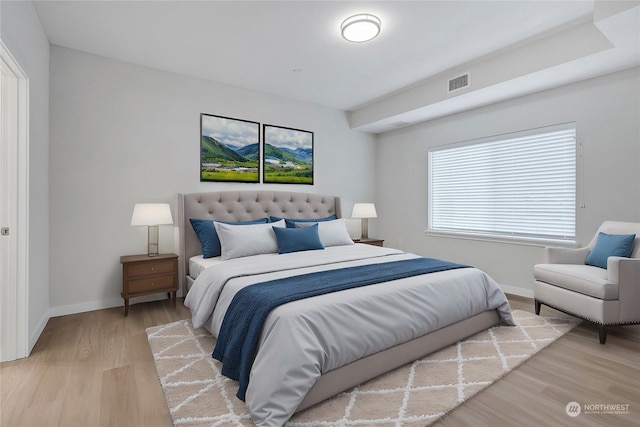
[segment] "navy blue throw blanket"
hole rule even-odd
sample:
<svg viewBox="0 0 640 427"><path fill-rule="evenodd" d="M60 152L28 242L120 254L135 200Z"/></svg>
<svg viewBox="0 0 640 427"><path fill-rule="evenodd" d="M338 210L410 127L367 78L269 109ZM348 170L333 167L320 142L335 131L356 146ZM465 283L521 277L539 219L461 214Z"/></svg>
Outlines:
<svg viewBox="0 0 640 427"><path fill-rule="evenodd" d="M222 374L239 382L238 398L244 401L250 373L265 320L273 309L286 303L319 295L435 272L468 267L464 265L457 264L431 258L417 258L413 259L366 265L312 273L273 280L248 286L237 292L226 312L212 356L223 363Z"/></svg>

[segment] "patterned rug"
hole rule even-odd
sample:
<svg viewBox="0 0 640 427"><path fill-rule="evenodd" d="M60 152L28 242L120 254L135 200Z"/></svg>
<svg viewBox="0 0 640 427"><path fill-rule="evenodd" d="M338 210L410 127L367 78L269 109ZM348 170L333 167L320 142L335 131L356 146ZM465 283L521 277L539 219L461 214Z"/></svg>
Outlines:
<svg viewBox="0 0 640 427"><path fill-rule="evenodd" d="M513 310L518 327L494 327L356 387L297 414L286 425L290 427L325 426L424 426L433 423L462 403L494 382L577 325L579 321L569 318L554 318L537 316L523 311ZM148 338L164 394L175 426L254 426L244 403L236 398L237 383L221 375L219 362L210 357L216 340L204 329L193 330L190 320L183 320L146 329Z"/></svg>

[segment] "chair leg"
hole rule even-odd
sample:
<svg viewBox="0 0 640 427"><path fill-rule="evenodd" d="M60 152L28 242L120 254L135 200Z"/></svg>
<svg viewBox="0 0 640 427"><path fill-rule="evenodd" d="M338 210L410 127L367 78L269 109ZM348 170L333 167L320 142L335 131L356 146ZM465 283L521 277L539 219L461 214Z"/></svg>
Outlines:
<svg viewBox="0 0 640 427"><path fill-rule="evenodd" d="M540 314L541 304L539 301L534 299L535 310L535 314L538 315Z"/></svg>
<svg viewBox="0 0 640 427"><path fill-rule="evenodd" d="M600 325L599 328L599 340L600 344L604 345L606 342L608 330L608 326L606 325Z"/></svg>

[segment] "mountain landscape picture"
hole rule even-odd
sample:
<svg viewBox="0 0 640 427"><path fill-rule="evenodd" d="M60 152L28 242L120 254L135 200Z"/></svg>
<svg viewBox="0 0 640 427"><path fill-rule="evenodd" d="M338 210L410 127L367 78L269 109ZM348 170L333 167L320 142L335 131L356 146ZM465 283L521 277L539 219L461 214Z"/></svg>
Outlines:
<svg viewBox="0 0 640 427"><path fill-rule="evenodd" d="M264 143L263 156L264 183L309 184L313 184L313 132L264 124L263 129L263 139Z"/></svg>
<svg viewBox="0 0 640 427"><path fill-rule="evenodd" d="M259 137L260 123L211 115L201 114L201 144L200 159L201 181L250 182L259 183L260 141Z"/></svg>

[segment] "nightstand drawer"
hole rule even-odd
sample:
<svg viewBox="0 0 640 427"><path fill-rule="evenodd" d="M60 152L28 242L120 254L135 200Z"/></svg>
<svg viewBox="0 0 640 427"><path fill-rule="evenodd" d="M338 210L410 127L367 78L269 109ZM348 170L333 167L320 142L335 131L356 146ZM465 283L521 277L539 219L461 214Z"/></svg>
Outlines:
<svg viewBox="0 0 640 427"><path fill-rule="evenodd" d="M140 293L144 293L152 291L173 290L176 288L175 277L172 272L172 274L140 279L133 279L128 281L128 290L130 294Z"/></svg>
<svg viewBox="0 0 640 427"><path fill-rule="evenodd" d="M127 270L129 277L141 276L145 276L155 274L169 273L174 271L174 260L170 259L165 261L158 261L154 262L138 263L130 265Z"/></svg>

